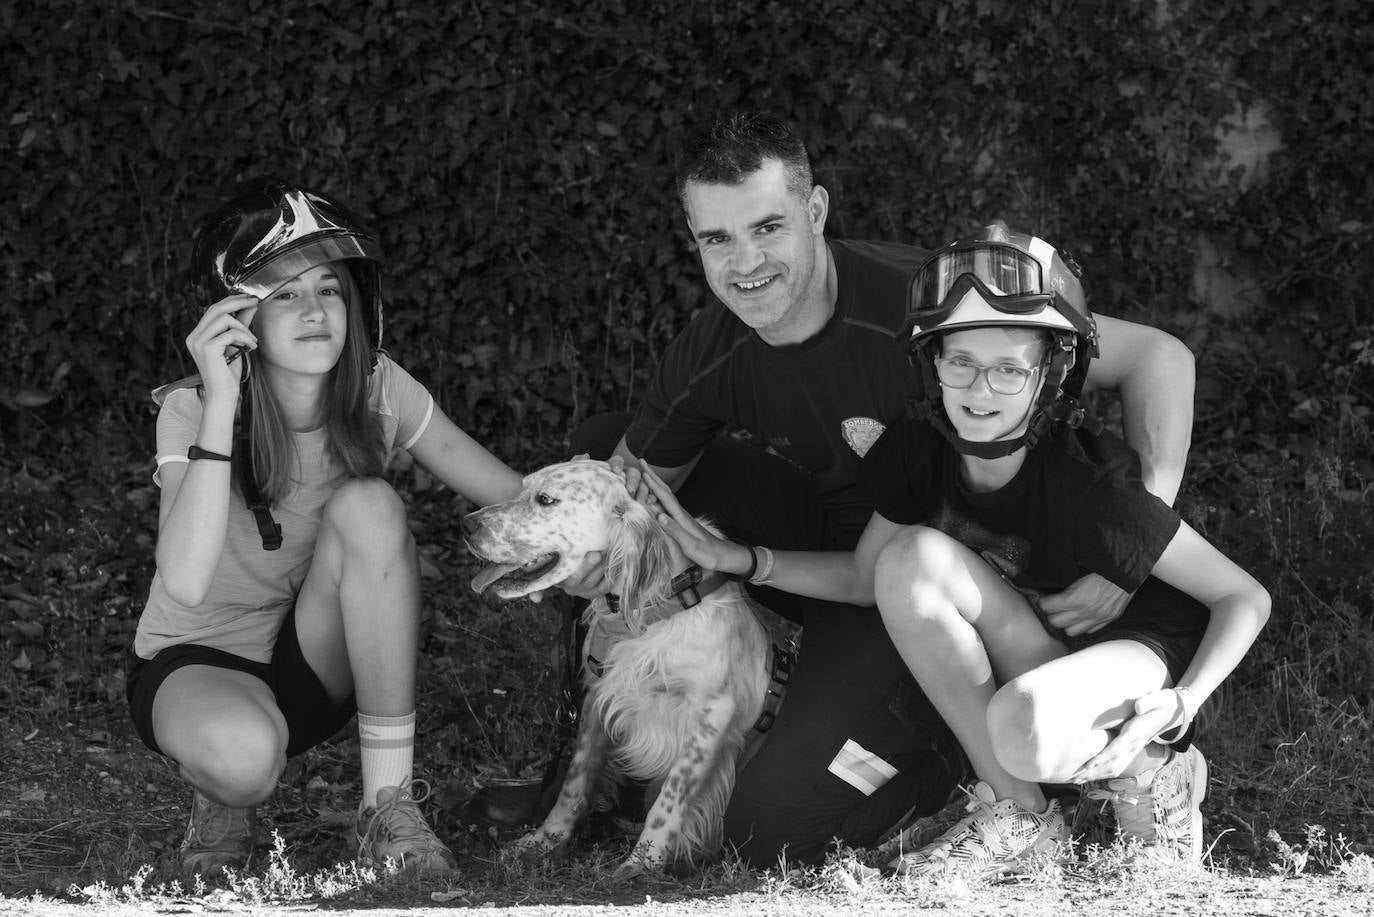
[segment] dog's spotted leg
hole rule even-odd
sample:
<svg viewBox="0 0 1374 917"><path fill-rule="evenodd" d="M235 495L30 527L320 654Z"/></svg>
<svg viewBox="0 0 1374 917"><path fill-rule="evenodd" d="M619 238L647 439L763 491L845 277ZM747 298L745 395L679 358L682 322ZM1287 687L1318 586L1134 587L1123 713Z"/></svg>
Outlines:
<svg viewBox="0 0 1374 917"><path fill-rule="evenodd" d="M624 880L649 872L660 872L668 862L681 856L690 856L692 846L682 833L687 808L702 801L704 787L713 780L721 762L722 739L735 713L735 703L727 695L713 698L701 708L697 721L680 757L665 780L645 820L645 826L632 852L615 872L615 879ZM723 811L711 814L716 819L723 817Z"/></svg>
<svg viewBox="0 0 1374 917"><path fill-rule="evenodd" d="M608 744L605 731L589 695L582 710L576 746L555 804L539 828L516 841L510 847L511 852L527 862L559 854L565 849L577 825L587 814L596 779L604 765Z"/></svg>

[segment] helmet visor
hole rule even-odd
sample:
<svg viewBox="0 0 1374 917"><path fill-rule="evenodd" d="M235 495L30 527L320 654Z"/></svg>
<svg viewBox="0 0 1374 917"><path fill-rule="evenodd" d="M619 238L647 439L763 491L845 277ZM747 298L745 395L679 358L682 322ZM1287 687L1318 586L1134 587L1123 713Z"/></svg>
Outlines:
<svg viewBox="0 0 1374 917"><path fill-rule="evenodd" d="M276 252L272 258L255 271L237 280L231 287L236 292L249 294L261 299L271 294L304 272L318 266L340 260L356 258L380 260L379 248L369 238L357 236L334 236L308 239L297 245L286 247Z"/></svg>

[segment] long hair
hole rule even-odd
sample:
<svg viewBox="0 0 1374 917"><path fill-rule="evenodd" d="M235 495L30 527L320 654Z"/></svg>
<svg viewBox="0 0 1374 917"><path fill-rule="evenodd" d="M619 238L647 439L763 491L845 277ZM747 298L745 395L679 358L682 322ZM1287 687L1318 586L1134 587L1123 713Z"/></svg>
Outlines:
<svg viewBox="0 0 1374 917"><path fill-rule="evenodd" d="M785 165L788 190L803 199L810 194L814 184L809 158L805 146L787 121L765 112L743 110L723 113L688 139L678 160L676 177L679 199L685 205L685 194L688 183L738 185L763 166L765 160L778 159Z"/></svg>
<svg viewBox="0 0 1374 917"><path fill-rule="evenodd" d="M339 276L346 303L347 324L343 349L325 384L323 423L326 431L326 451L349 477L380 476L385 462L384 441L379 423L370 411L368 401L372 355L362 311L358 284L349 262L344 261ZM260 489L266 501L275 505L287 496L298 481L299 461L292 432L287 426L280 406L262 372L253 372L247 385L252 399L251 426L253 469Z"/></svg>

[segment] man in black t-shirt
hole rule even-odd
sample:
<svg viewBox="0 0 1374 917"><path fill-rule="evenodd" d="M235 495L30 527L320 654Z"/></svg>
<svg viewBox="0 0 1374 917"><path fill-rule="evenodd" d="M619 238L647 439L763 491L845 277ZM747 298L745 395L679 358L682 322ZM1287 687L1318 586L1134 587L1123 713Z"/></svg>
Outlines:
<svg viewBox="0 0 1374 917"><path fill-rule="evenodd" d="M713 517L732 538L797 550L852 549L872 513L872 503L857 489L858 463L886 426L901 417L917 383L896 337L905 319L908 278L927 252L897 243L826 240L829 194L813 182L805 146L786 123L762 113L733 113L720 118L686 144L678 176L679 196L709 284L717 299L699 312L670 346L628 428L624 416L594 418L574 435L573 450L651 464L689 511ZM741 773L726 818L727 837L753 865L775 865L780 854L797 863L819 862L836 837L853 846L872 845L909 816L940 810L966 772L964 758L893 647L875 609L804 599L765 588L750 591L772 609L804 624L802 648L783 707L759 752ZM1145 482L1154 493L1171 502L1180 483L1190 435L1194 370L1191 355L1176 339L1154 329L1102 317L1103 337L1113 344L1094 365L1090 383L1122 393L1127 439L1141 452ZM1046 612L1070 633L1096 629L1118 615L1128 595L1095 575L1042 602ZM767 450L719 434L735 428L751 433Z"/></svg>

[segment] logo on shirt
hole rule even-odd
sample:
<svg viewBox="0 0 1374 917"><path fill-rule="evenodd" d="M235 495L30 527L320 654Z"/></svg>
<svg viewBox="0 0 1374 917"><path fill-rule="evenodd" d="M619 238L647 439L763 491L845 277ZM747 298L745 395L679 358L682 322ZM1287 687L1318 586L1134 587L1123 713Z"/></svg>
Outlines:
<svg viewBox="0 0 1374 917"><path fill-rule="evenodd" d="M885 430L885 426L876 420L865 417L852 417L844 420L841 425L842 438L860 458L864 457L869 450Z"/></svg>

